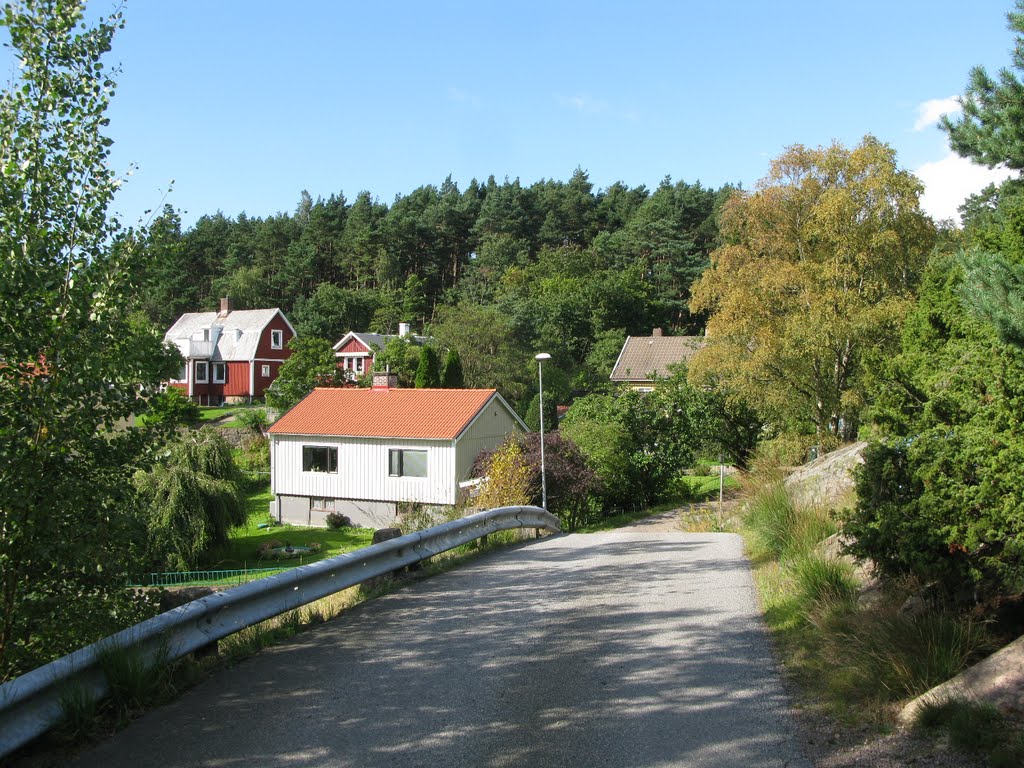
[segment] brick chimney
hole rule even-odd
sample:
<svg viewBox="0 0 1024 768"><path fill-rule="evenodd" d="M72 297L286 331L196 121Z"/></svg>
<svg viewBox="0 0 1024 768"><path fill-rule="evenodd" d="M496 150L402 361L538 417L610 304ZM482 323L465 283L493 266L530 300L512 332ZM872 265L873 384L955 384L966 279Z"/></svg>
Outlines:
<svg viewBox="0 0 1024 768"><path fill-rule="evenodd" d="M653 328L652 331L652 337L663 337L663 329L659 327L657 328Z"/></svg>
<svg viewBox="0 0 1024 768"><path fill-rule="evenodd" d="M392 388L398 388L398 379L397 374L386 372L378 372L372 372L372 379L371 390L388 390Z"/></svg>
<svg viewBox="0 0 1024 768"><path fill-rule="evenodd" d="M217 317L224 317L231 312L233 308L231 299L228 297L222 297L220 300L220 309Z"/></svg>

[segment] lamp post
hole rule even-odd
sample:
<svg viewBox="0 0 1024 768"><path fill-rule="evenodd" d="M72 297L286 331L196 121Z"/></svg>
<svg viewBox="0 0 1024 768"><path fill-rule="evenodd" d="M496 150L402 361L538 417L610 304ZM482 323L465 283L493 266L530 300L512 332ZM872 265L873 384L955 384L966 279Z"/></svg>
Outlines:
<svg viewBox="0 0 1024 768"><path fill-rule="evenodd" d="M542 508L546 510L547 506L546 487L545 458L544 439L544 415L543 390L542 365L544 361L551 359L551 354L543 352L534 356L538 363L540 419L540 434L542 489Z"/></svg>

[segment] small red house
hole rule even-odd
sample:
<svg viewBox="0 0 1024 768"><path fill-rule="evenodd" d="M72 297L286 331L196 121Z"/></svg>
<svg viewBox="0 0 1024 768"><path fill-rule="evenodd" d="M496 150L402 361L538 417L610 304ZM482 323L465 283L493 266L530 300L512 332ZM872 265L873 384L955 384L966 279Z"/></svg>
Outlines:
<svg viewBox="0 0 1024 768"><path fill-rule="evenodd" d="M426 336L412 335L409 323L399 323L399 333L394 335L352 331L347 334L333 346L338 368L344 371L347 378L352 380L361 378L372 370L376 352L384 349L385 345L392 339L402 338L419 347L431 340Z"/></svg>
<svg viewBox="0 0 1024 768"><path fill-rule="evenodd" d="M296 335L293 326L279 309L232 310L230 300L224 298L219 312L187 313L181 316L165 334L165 342L176 346L187 361L177 378L170 380L169 385L183 390L189 398L201 405L218 405L228 402L248 402L261 397L276 377L280 366L289 356L288 341Z"/></svg>

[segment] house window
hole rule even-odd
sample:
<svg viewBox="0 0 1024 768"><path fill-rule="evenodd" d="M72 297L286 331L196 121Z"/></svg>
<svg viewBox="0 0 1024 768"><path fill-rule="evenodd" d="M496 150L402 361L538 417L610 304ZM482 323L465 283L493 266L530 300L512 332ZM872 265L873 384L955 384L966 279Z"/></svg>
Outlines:
<svg viewBox="0 0 1024 768"><path fill-rule="evenodd" d="M186 367L182 366L178 372L175 380L180 381L185 381L187 374Z"/></svg>
<svg viewBox="0 0 1024 768"><path fill-rule="evenodd" d="M265 378L269 378L271 374L271 366L268 364L263 364L261 367L261 375Z"/></svg>
<svg viewBox="0 0 1024 768"><path fill-rule="evenodd" d="M195 383L207 383L209 379L208 372L208 363L205 361L195 361Z"/></svg>
<svg viewBox="0 0 1024 768"><path fill-rule="evenodd" d="M364 358L360 357L354 359L355 372L360 374L364 373Z"/></svg>
<svg viewBox="0 0 1024 768"><path fill-rule="evenodd" d="M318 446L303 446L302 452L303 472L318 472L333 473L338 471L338 449L334 447Z"/></svg>
<svg viewBox="0 0 1024 768"><path fill-rule="evenodd" d="M283 349L283 330L271 330L271 349Z"/></svg>
<svg viewBox="0 0 1024 768"><path fill-rule="evenodd" d="M389 449L389 475L396 477L427 477L427 450L413 450Z"/></svg>
<svg viewBox="0 0 1024 768"><path fill-rule="evenodd" d="M311 511L335 511L335 499L331 498L310 497L310 507Z"/></svg>
<svg viewBox="0 0 1024 768"><path fill-rule="evenodd" d="M212 365L212 375L213 383L223 384L226 380L226 364L223 362L214 362Z"/></svg>

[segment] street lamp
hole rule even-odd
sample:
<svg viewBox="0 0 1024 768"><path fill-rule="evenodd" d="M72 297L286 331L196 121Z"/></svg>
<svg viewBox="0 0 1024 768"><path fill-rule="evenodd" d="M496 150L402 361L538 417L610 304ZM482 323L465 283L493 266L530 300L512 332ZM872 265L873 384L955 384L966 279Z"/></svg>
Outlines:
<svg viewBox="0 0 1024 768"><path fill-rule="evenodd" d="M544 441L544 415L543 390L542 365L544 361L551 359L551 354L544 352L534 355L538 363L540 419L540 436L541 458L542 492L542 508L546 510L547 506L546 487L545 458Z"/></svg>

